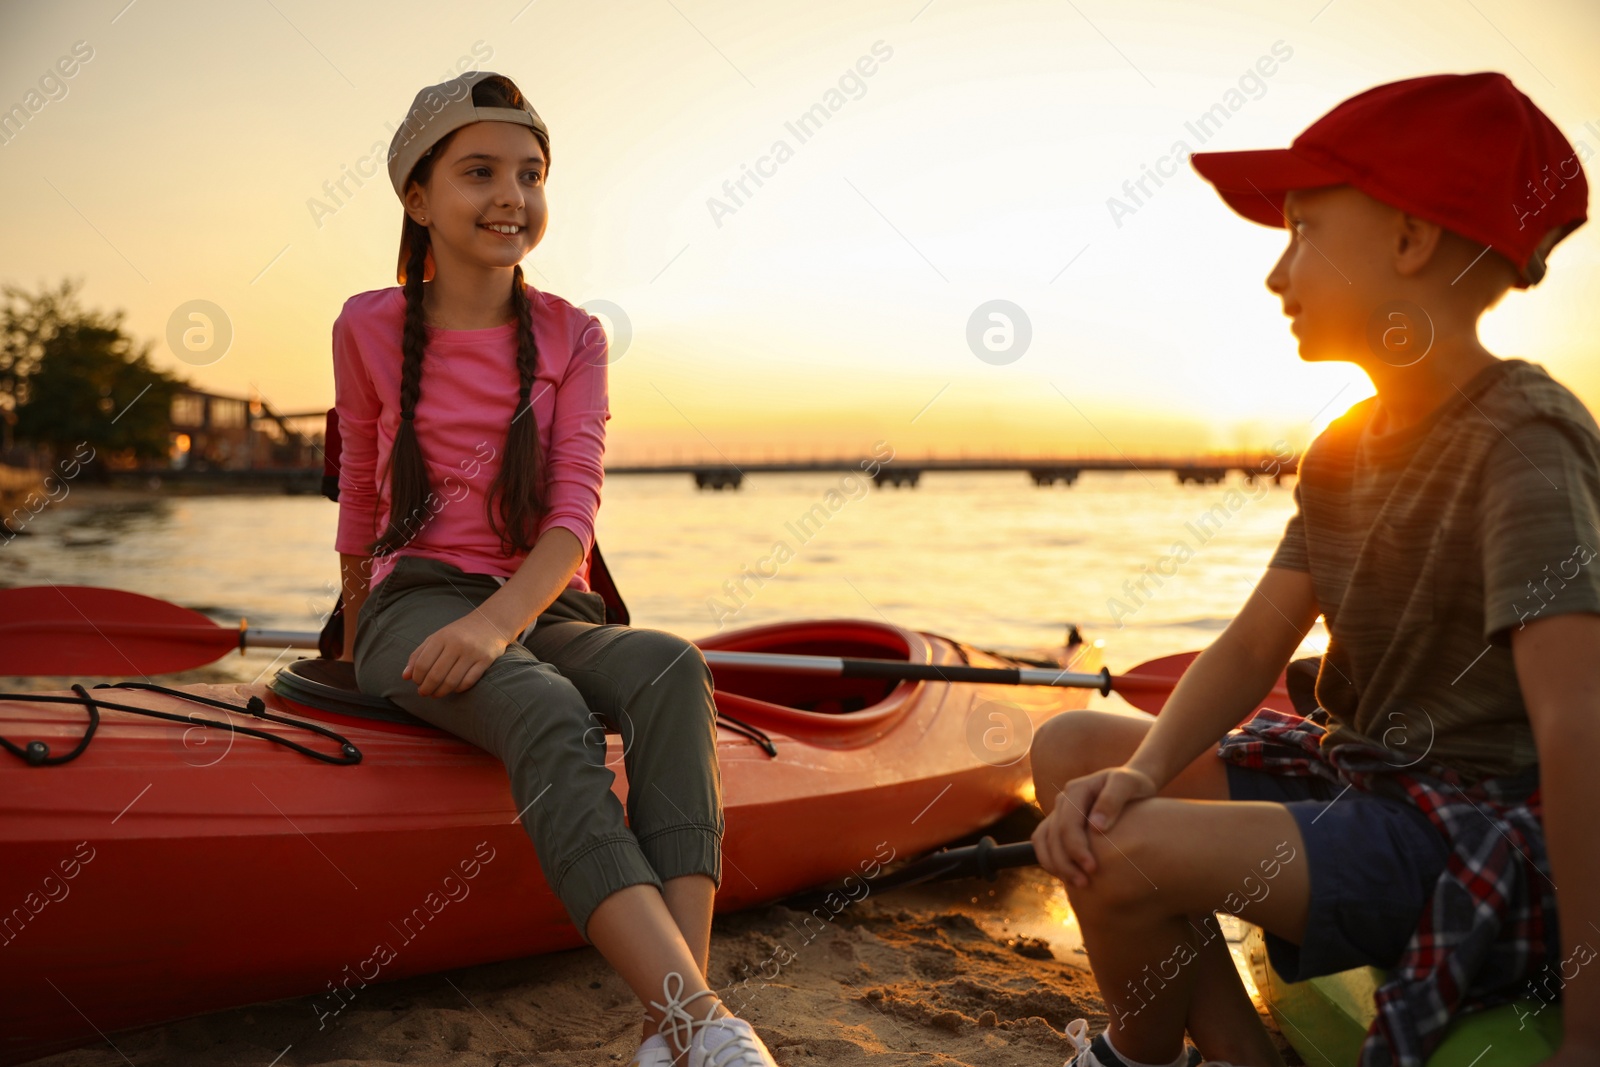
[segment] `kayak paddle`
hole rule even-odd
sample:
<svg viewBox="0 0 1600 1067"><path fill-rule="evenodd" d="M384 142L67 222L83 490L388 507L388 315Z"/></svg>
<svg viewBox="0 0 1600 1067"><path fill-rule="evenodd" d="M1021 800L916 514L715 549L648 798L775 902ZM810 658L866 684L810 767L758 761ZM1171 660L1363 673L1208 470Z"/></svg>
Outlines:
<svg viewBox="0 0 1600 1067"><path fill-rule="evenodd" d="M236 630L223 626L197 611L137 593L99 587L56 585L0 589L0 675L49 675L164 674L202 666L237 648L318 648L320 635L316 632L251 629L242 618ZM1198 653L1186 652L1151 660L1115 677L1106 669L1093 673L1038 667L995 668L910 663L877 659L703 650L710 666L747 670L896 681L932 681L1096 689L1103 695L1115 691L1135 707L1158 714L1179 678ZM1292 707L1283 677L1265 701L1268 706Z"/></svg>

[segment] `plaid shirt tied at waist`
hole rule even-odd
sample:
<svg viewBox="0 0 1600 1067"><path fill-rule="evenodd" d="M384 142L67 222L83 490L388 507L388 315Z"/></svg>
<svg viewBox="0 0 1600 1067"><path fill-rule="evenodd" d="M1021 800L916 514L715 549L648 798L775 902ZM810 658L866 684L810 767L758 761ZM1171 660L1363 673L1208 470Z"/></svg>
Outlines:
<svg viewBox="0 0 1600 1067"><path fill-rule="evenodd" d="M1560 955L1555 893L1544 840L1537 767L1516 776L1486 779L1467 787L1452 769L1428 759L1412 761L1376 743L1345 741L1323 746L1327 713L1319 707L1306 716L1263 709L1222 739L1218 755L1239 765L1281 775L1315 775L1344 786L1408 802L1422 811L1446 839L1451 853L1417 928L1399 960L1375 994L1377 1013L1362 1047L1360 1067L1422 1067L1455 1016L1515 1000L1530 979Z"/></svg>

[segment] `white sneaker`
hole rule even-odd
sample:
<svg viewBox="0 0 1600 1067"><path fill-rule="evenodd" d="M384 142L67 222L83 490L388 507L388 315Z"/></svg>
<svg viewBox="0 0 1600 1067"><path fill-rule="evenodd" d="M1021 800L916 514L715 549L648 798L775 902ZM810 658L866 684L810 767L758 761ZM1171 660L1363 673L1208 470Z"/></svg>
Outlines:
<svg viewBox="0 0 1600 1067"><path fill-rule="evenodd" d="M748 1022L734 1015L710 1020L700 1027L689 1050L688 1067L777 1067L776 1062Z"/></svg>
<svg viewBox="0 0 1600 1067"><path fill-rule="evenodd" d="M682 975L671 971L664 980L665 1003L652 1001L651 1006L662 1013L659 1036L663 1036L678 1053L678 1057L668 1056L666 1063L682 1062L686 1067L777 1067L776 1062L747 1021L734 1016L712 1017L717 1007L715 995L708 989L680 998L683 986ZM705 996L713 997L713 1002L703 1017L697 1019L684 1008L689 1002ZM654 1061L641 1061L652 1066Z"/></svg>
<svg viewBox="0 0 1600 1067"><path fill-rule="evenodd" d="M673 1056L665 1038L658 1033L643 1041L629 1062L628 1067L673 1067Z"/></svg>

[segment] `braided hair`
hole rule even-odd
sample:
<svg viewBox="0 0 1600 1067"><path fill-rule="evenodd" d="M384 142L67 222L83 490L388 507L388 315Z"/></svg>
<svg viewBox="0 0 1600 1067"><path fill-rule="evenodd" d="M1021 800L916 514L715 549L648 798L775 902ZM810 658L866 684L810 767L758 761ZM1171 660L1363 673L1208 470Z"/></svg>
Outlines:
<svg viewBox="0 0 1600 1067"><path fill-rule="evenodd" d="M431 241L429 230L406 214L404 224L411 249L404 280L405 313L402 334L402 362L400 392L401 418L389 460L391 501L387 529L367 547L374 556L393 553L417 535L433 514L428 473L414 424L428 334L423 308L423 277ZM487 518L507 555L530 551L544 507L543 472L537 424L530 396L536 377L538 357L530 303L520 263L514 268L511 297L517 325L518 404L507 430L499 471L486 496ZM496 75L475 83L472 93L475 107L524 107L521 93L510 79ZM447 135L418 161L407 181L425 184L452 135ZM547 174L550 156L547 138L533 130L545 155Z"/></svg>

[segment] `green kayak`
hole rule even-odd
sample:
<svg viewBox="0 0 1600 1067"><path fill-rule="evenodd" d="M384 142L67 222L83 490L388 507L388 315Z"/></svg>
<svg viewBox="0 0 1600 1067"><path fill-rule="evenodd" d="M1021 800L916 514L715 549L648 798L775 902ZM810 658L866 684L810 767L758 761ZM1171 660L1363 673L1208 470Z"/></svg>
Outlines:
<svg viewBox="0 0 1600 1067"><path fill-rule="evenodd" d="M1261 929L1250 926L1244 947L1253 980L1282 1033L1310 1067L1355 1067L1360 1047L1375 1014L1373 992L1384 981L1384 973L1374 968L1358 969L1296 983L1285 982L1270 966ZM1442 1046L1428 1059L1428 1067L1533 1067L1557 1051L1562 1035L1561 1006L1529 998L1456 1020Z"/></svg>

